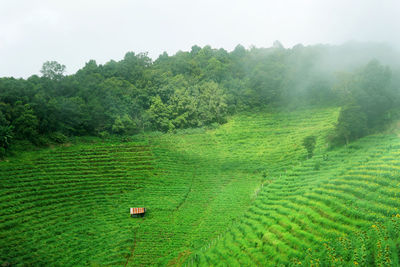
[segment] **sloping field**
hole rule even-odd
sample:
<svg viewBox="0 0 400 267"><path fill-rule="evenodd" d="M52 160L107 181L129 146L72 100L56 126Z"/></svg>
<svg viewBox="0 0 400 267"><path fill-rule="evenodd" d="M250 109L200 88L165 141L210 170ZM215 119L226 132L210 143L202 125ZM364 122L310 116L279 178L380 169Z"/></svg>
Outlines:
<svg viewBox="0 0 400 267"><path fill-rule="evenodd" d="M142 144L132 143L128 145L107 143L72 146L43 151L39 153L30 153L20 158L1 163L0 220L0 254L3 262L42 265L50 264L67 265L87 264L93 259L100 259L105 263L122 263L125 256L129 254L133 241L133 230L126 217L130 202L128 196L146 184L158 183L153 176L153 157L148 147Z"/></svg>
<svg viewBox="0 0 400 267"><path fill-rule="evenodd" d="M392 135L378 135L364 138L347 147L320 154L290 169L279 178L262 188L257 198L239 222L220 238L209 243L188 259L188 264L205 265L248 266L277 266L281 265L330 266L399 266L400 242L400 137Z"/></svg>
<svg viewBox="0 0 400 267"><path fill-rule="evenodd" d="M262 215L275 209L264 209L285 195L288 203L292 193L313 186L314 177L302 175L299 163L304 160L306 153L301 144L302 137L312 134L320 136L316 151L324 151L321 140L337 118L337 109L320 109L291 112L271 113L265 112L240 114L234 117L226 124L214 130L190 130L173 134L154 134L135 137L135 142L99 141L27 153L0 163L0 263L35 265L86 265L90 264L147 266L154 264L180 264L194 259L193 251L199 251L230 228L232 234L237 225L247 225L243 220L252 220L249 214L254 217L267 218ZM143 218L129 218L129 207L146 207L150 212ZM287 242L277 238L275 242L284 242L291 251L297 251ZM201 261L208 265L212 259L221 260L212 256ZM280 177L286 171L299 173ZM267 223L273 224L273 217L269 215ZM239 239L246 245L248 236ZM304 187L298 177L306 181ZM259 194L260 183L265 184ZM266 229L261 222L259 230ZM271 251L277 248L271 244ZM326 167L321 162L321 170ZM228 253L227 257L235 257Z"/></svg>

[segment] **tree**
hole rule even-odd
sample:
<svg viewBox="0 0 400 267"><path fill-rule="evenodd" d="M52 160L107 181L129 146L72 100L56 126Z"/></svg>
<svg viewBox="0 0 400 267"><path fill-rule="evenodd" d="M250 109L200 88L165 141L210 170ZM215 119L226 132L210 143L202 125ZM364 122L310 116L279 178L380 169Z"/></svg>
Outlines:
<svg viewBox="0 0 400 267"><path fill-rule="evenodd" d="M255 63L249 76L249 89L251 89L250 101L251 105L256 105L260 106L272 103L273 102L279 100L282 93L282 87L284 83L286 76L285 54L282 50L277 50L272 53L265 55L262 53L259 55L254 54L265 59L261 61L257 59Z"/></svg>
<svg viewBox="0 0 400 267"><path fill-rule="evenodd" d="M13 137L13 132L12 134L13 127L9 125L9 123L6 119L1 110L0 111L0 157L1 159L4 155L7 148L8 149L10 145L11 141Z"/></svg>
<svg viewBox="0 0 400 267"><path fill-rule="evenodd" d="M123 117L117 116L112 127L112 131L115 133L120 134L132 134L137 130L137 126L130 116L126 114L122 116Z"/></svg>
<svg viewBox="0 0 400 267"><path fill-rule="evenodd" d="M149 119L152 124L154 129L166 132L174 129L175 128L171 121L170 120L171 115L171 111L168 105L164 104L161 99L158 95L152 99L152 103L148 111L148 113Z"/></svg>
<svg viewBox="0 0 400 267"><path fill-rule="evenodd" d="M372 60L364 67L360 74L357 75L357 84L354 91L354 98L358 100L356 101L366 115L367 123L368 127L372 128L373 127L381 126L384 122L383 117L392 106L395 98L395 93L391 87L391 71L389 67L381 65L377 60Z"/></svg>
<svg viewBox="0 0 400 267"><path fill-rule="evenodd" d="M280 41L279 40L275 40L273 43L273 48L280 49L284 49L284 47Z"/></svg>
<svg viewBox="0 0 400 267"><path fill-rule="evenodd" d="M6 151L9 147L13 138L12 131L13 127L11 126L4 125L0 125L0 158L3 158L6 152Z"/></svg>
<svg viewBox="0 0 400 267"><path fill-rule="evenodd" d="M329 137L331 145L335 145L346 144L382 127L386 121L387 115L394 105L397 93L391 85L391 72L389 68L381 65L377 60L371 60L362 70L352 74L341 75L339 82L335 87L335 90L341 98L344 103L340 112L334 134Z"/></svg>
<svg viewBox="0 0 400 267"><path fill-rule="evenodd" d="M226 96L222 88L217 83L213 82L206 82L197 86L198 94L197 98L199 99L198 106L197 105L198 116L201 124L204 125L210 124L214 122L221 123L226 122L227 111Z"/></svg>
<svg viewBox="0 0 400 267"><path fill-rule="evenodd" d="M129 82L119 77L113 77L105 80L97 86L97 90L93 91L89 102L93 104L93 118L95 118L97 126L96 126L100 131L111 130L112 132L112 127L118 115L122 118L126 114L132 117L139 112L139 107L137 107L137 101L136 99L138 92L137 88Z"/></svg>
<svg viewBox="0 0 400 267"><path fill-rule="evenodd" d="M51 114L56 121L51 124L55 124L52 128L65 134L84 134L86 131L89 119L89 115L86 108L85 103L82 98L78 97L72 97L68 98L64 97L59 97L57 98L52 98L48 104L51 108Z"/></svg>
<svg viewBox="0 0 400 267"><path fill-rule="evenodd" d="M335 134L329 139L333 145L344 144L349 144L349 142L357 139L363 136L367 133L367 119L365 114L360 107L355 104L348 104L341 108L340 113L338 118L338 122L335 129Z"/></svg>
<svg viewBox="0 0 400 267"><path fill-rule="evenodd" d="M308 136L303 139L303 143L302 143L305 148L306 149L308 154L308 158L311 158L313 156L313 152L315 148L316 142L316 136L311 135L309 136Z"/></svg>
<svg viewBox="0 0 400 267"><path fill-rule="evenodd" d="M42 69L40 71L44 77L48 78L52 80L60 80L64 75L66 68L66 66L64 65L59 64L57 61L47 61L42 65Z"/></svg>
<svg viewBox="0 0 400 267"><path fill-rule="evenodd" d="M17 139L24 140L28 140L34 143L37 143L39 122L38 120L30 106L27 104L22 107L23 108L22 112L18 118L16 118L12 125L15 127L15 136Z"/></svg>
<svg viewBox="0 0 400 267"><path fill-rule="evenodd" d="M198 100L195 96L190 88L181 87L176 90L174 94L170 99L168 103L169 103L170 108L174 126L177 128L195 127L198 126L198 113L197 104Z"/></svg>
<svg viewBox="0 0 400 267"><path fill-rule="evenodd" d="M208 62L208 64L206 68L205 69L205 76L210 80L217 82L221 82L223 76L227 74L227 72L224 68L224 65L219 60L214 57L212 57Z"/></svg>
<svg viewBox="0 0 400 267"><path fill-rule="evenodd" d="M201 49L201 47L197 45L195 45L191 47L191 52L190 52L192 56L194 56L198 54L198 53Z"/></svg>
<svg viewBox="0 0 400 267"><path fill-rule="evenodd" d="M5 126L9 124L4 115L2 111L1 110L0 108L0 126ZM1 105L0 107L1 109Z"/></svg>
<svg viewBox="0 0 400 267"><path fill-rule="evenodd" d="M117 64L117 75L121 77L125 80L138 87L143 79L143 75L144 71L151 63L151 59L147 55L147 53L142 53L136 54L133 52L127 52L124 57L124 59Z"/></svg>

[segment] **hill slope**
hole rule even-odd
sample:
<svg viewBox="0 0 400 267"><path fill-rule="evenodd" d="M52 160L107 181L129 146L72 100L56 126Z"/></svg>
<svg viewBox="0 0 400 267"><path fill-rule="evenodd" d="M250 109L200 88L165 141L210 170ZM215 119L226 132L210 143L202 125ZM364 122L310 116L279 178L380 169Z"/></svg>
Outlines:
<svg viewBox="0 0 400 267"><path fill-rule="evenodd" d="M312 159L290 169L280 177L262 188L257 198L239 222L224 235L208 244L190 258L187 262L203 265L254 266L302 265L311 266L341 266L345 265L378 266L399 266L400 244L400 137L393 135L377 135L364 138L347 147L317 155Z"/></svg>
<svg viewBox="0 0 400 267"><path fill-rule="evenodd" d="M87 264L126 265L178 264L188 259L191 253L203 247L209 240L219 236L245 214L249 214L248 207L255 198L262 182L271 183L271 188L283 187L285 179L275 180L281 173L298 165L307 154L300 144L303 137L312 134L320 136L317 150L323 150L321 141L337 117L338 109L320 109L289 112L273 113L269 112L245 113L234 116L228 123L214 130L191 130L174 134L155 134L136 137L134 142L123 143L112 141L86 143L29 153L0 163L0 230L0 253L2 262L33 264L82 265ZM150 210L144 219L131 219L127 209L134 206L145 206ZM294 184L284 190L296 189L298 182L291 180ZM256 210L259 196L250 211ZM264 189L261 194L269 195Z"/></svg>

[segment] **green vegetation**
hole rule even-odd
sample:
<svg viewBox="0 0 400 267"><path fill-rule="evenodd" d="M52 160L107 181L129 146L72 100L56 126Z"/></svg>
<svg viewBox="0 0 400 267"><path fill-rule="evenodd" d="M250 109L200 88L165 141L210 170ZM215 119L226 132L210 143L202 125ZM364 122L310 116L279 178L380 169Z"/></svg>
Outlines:
<svg viewBox="0 0 400 267"><path fill-rule="evenodd" d="M335 87L343 99L343 105L336 128L335 134L331 139L332 144L349 144L349 142L357 139L377 129L381 129L384 124L390 120L390 115L395 105L398 92L398 88L391 86L391 73L390 69L379 64L376 60L372 60L364 67L359 71L353 74L343 76Z"/></svg>
<svg viewBox="0 0 400 267"><path fill-rule="evenodd" d="M190 52L179 52L171 57L165 53L153 62L147 55L128 52L122 60L99 65L91 59L77 74L65 76L66 67L54 61L44 62L40 77L34 75L26 79L0 78L0 265L65 266L100 265L113 266L186 265L215 266L350 266L399 266L400 240L399 138L392 133L398 131L400 78L397 62L371 60L375 52L385 50L385 46L366 44L296 46L287 50L277 41L272 48L245 48L239 45L232 51L193 46ZM129 207L147 207L145 218L135 219L129 217ZM390 124L393 132L383 135Z"/></svg>
<svg viewBox="0 0 400 267"><path fill-rule="evenodd" d="M307 153L301 146L302 139L312 133L322 137L330 130L337 117L338 108L289 112L263 111L242 113L231 118L228 123L216 129L197 129L181 131L175 134L156 134L138 136L126 143L93 139L73 145L27 153L0 163L1 194L0 253L2 262L31 264L80 265L87 264L124 265L127 261L130 265L177 264L185 260L190 254L224 233L226 228L247 212L249 204L259 195L259 184L268 185L276 177L297 165L306 157ZM145 205L150 211L143 219L130 219L128 208ZM269 172L267 178L263 178L265 171ZM323 149L318 145L316 150Z"/></svg>
<svg viewBox="0 0 400 267"><path fill-rule="evenodd" d="M311 158L313 155L316 144L316 136L310 135L312 136L308 136L303 139L303 146L304 146L308 153L308 158Z"/></svg>
<svg viewBox="0 0 400 267"><path fill-rule="evenodd" d="M202 266L215 265L242 266L276 266L282 265L331 266L399 266L400 219L399 156L400 141L397 135L374 135L354 142L351 146L316 154L313 158L291 168L262 188L254 202L239 222L232 226L223 237L204 246L187 260ZM317 171L314 167L316 163L321 165Z"/></svg>
<svg viewBox="0 0 400 267"><path fill-rule="evenodd" d="M54 61L45 62L41 70L42 77L34 75L26 79L0 78L0 139L1 157L7 152L18 152L20 143L40 146L60 142L68 137L85 135L106 136L110 134L129 135L154 130L168 132L186 128L193 128L225 123L229 116L239 111L270 106L281 107L322 106L342 106L343 110L330 140L333 145L347 144L351 141L381 129L385 124L393 120L393 108L399 104L398 91L400 80L391 78L398 75L398 69L392 61L390 67L371 59L382 52L389 53L386 46L367 44L347 44L339 46L318 45L306 47L299 45L287 50L277 43L274 47L246 49L239 44L231 53L221 49L193 46L190 52L179 52L171 56L164 53L153 61L144 53L128 52L121 61L111 61L99 66L93 59L73 75L65 75L66 66ZM348 62L349 55L357 60ZM391 58L397 58L394 52Z"/></svg>

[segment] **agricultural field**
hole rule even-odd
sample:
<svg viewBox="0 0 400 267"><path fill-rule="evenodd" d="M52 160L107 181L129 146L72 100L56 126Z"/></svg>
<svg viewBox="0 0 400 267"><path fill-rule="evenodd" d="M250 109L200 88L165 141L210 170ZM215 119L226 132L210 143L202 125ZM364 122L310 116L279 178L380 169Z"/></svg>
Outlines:
<svg viewBox="0 0 400 267"><path fill-rule="evenodd" d="M212 265L237 266L300 266L399 266L400 245L400 139L397 135L374 135L362 139L346 147L317 154L312 158L288 169L278 179L274 179L262 187L256 199L237 223L230 228L227 233L213 240L191 255L187 261L189 265L207 266Z"/></svg>
<svg viewBox="0 0 400 267"><path fill-rule="evenodd" d="M347 170L344 164L350 168L357 158L358 149L350 153L339 150L330 152L328 162L321 159L326 150L324 138L338 117L338 108L324 108L281 112L261 111L235 115L225 124L214 129L191 129L169 134L153 133L133 137L128 141L90 139L65 146L24 153L0 163L0 263L32 265L123 265L134 266L200 264L255 264L263 253L258 245L254 250L254 242L265 243L264 262L279 263L299 255L300 248L319 245L325 233L333 236L355 230L358 225L368 225L369 219L394 214L396 199L373 200L360 200L360 209L372 210L353 221L344 210L353 211L345 204L360 197L351 194L354 183L362 188L375 188L380 180L362 187L362 182L375 173L369 164L365 166L366 178L360 181L354 168ZM367 143L358 145L375 149L368 154L378 166L386 162L389 174L395 170L378 152L396 153L396 144L390 149L373 138ZM304 137L312 134L318 136L315 159L306 160L306 152L301 144ZM129 207L145 207L149 210L144 218L129 218ZM344 196L337 208L329 205L340 192ZM308 207L303 213L293 212L294 219L280 220L291 211L300 211L304 207ZM318 212L327 206L329 217L320 216ZM349 162L340 162L341 153L348 153ZM340 166L344 172L336 177L333 169ZM388 187L396 182L389 179L382 183ZM393 187L387 194L394 196L399 192ZM306 206L314 201L319 204L318 208ZM314 171L317 160L320 161L320 171ZM386 154L388 158L395 162L395 154ZM321 198L322 192L329 192L329 198ZM319 227L312 231L316 225L329 225L333 228ZM309 225L301 226L298 220L305 220ZM293 231L283 231L282 227L290 226ZM336 216L344 221L335 221L330 216ZM394 142L393 137L384 144ZM245 253L238 257L240 249ZM336 191L331 188L340 185ZM277 250L282 250L281 258ZM348 181L347 176L355 178ZM365 157L359 159L361 164ZM304 229L297 233L299 227Z"/></svg>

